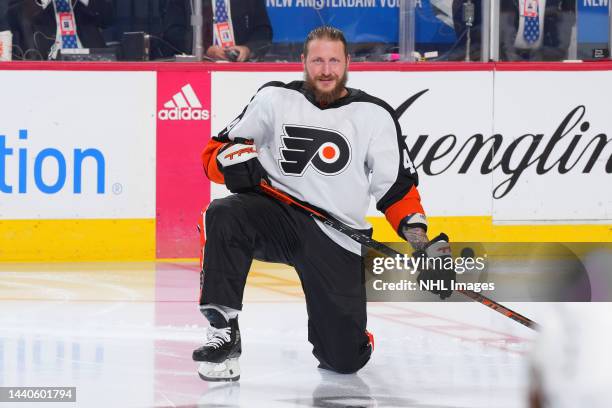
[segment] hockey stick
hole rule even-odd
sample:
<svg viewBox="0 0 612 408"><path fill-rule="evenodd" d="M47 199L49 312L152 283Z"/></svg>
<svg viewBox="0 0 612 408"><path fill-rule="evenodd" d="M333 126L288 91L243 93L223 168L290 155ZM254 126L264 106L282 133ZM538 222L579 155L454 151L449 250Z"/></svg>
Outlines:
<svg viewBox="0 0 612 408"><path fill-rule="evenodd" d="M369 237L360 231L350 227L332 217L319 209L315 209L308 205L271 186L267 182L262 181L259 186L265 194L285 203L294 208L316 219L349 237L360 244L375 250L384 255L392 257L404 255L388 246ZM479 293L469 290L463 290L457 289L456 291L468 297L473 300L482 304L527 327L535 330L539 327L535 322L528 318Z"/></svg>

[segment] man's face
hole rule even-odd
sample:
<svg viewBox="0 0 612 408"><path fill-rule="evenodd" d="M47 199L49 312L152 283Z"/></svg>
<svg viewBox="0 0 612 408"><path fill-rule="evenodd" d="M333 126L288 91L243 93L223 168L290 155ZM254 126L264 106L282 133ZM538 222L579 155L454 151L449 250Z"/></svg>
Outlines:
<svg viewBox="0 0 612 408"><path fill-rule="evenodd" d="M327 105L344 95L348 68L350 58L346 57L343 43L340 41L333 41L325 39L314 39L308 45L308 57L302 56L302 61L304 65L304 74L306 83L311 87L315 94L317 101L323 105Z"/></svg>

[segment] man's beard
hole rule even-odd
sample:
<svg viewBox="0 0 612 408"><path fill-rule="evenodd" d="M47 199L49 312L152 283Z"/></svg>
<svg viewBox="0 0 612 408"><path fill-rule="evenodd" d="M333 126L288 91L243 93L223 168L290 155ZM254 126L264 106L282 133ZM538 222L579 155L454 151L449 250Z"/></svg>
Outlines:
<svg viewBox="0 0 612 408"><path fill-rule="evenodd" d="M334 75L328 76L330 77L319 76L318 79L330 79L328 78L336 79L336 85L332 90L325 92L319 90L316 86L317 78L312 78L305 69L304 74L305 87L314 93L316 102L321 106L326 106L332 103L341 97L348 80L348 73L346 70L340 78Z"/></svg>

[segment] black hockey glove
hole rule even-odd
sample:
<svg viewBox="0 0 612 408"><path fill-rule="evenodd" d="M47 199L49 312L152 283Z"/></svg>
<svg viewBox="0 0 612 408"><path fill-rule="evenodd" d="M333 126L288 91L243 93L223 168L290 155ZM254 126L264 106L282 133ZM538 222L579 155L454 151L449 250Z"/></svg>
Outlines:
<svg viewBox="0 0 612 408"><path fill-rule="evenodd" d="M451 249L446 234L442 233L427 244L424 248L413 253L414 258L420 258L420 268L417 280L421 285L421 281L428 282L430 286L430 291L444 299L452 295L452 284L456 277L451 255Z"/></svg>
<svg viewBox="0 0 612 408"><path fill-rule="evenodd" d="M269 182L267 173L258 160L258 154L254 145L240 144L229 143L219 151L216 159L219 169L223 173L226 187L233 193L238 193L252 190L259 185L262 179Z"/></svg>

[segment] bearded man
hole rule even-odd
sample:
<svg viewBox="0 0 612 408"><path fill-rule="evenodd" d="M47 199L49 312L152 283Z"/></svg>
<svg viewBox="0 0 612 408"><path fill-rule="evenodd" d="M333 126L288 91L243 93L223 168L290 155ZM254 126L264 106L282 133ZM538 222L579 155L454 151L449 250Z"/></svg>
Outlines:
<svg viewBox="0 0 612 408"><path fill-rule="evenodd" d="M308 316L308 338L321 368L341 373L354 373L369 361L373 346L373 337L366 330L366 301L361 247L348 237L283 203L258 193L257 188L263 180L280 190L329 214L354 228L371 234L372 230L365 218L371 196L398 234L419 250L427 245L427 222L417 189L418 179L392 108L383 101L360 90L346 87L350 58L343 32L331 27L319 27L310 32L304 43L303 52L304 80L288 83L272 82L262 86L241 114L208 143L203 153L204 170L212 181L225 184L234 195L212 201L203 213L200 227L203 254L199 308L211 325L207 342L193 352L193 359L201 363L198 371L201 378L208 381L235 381L241 376L238 361L241 351L241 339L238 322L247 275L253 259L286 264L295 267L304 291Z"/></svg>

